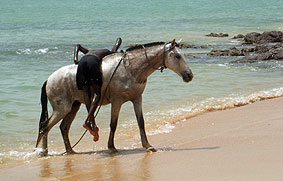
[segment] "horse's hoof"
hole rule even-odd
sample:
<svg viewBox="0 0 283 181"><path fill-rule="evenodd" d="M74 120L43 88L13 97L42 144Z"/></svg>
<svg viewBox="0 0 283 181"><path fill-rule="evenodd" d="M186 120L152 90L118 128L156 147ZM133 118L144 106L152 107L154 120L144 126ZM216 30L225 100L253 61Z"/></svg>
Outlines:
<svg viewBox="0 0 283 181"><path fill-rule="evenodd" d="M153 148L154 147L149 147L148 149L147 147L147 152L157 152L157 149Z"/></svg>
<svg viewBox="0 0 283 181"><path fill-rule="evenodd" d="M76 154L78 153L73 150L69 151L67 151L66 154L71 155Z"/></svg>
<svg viewBox="0 0 283 181"><path fill-rule="evenodd" d="M46 150L39 153L40 158L41 157L45 157L48 156L48 150Z"/></svg>
<svg viewBox="0 0 283 181"><path fill-rule="evenodd" d="M110 155L116 154L118 151L116 148L110 148L109 151Z"/></svg>

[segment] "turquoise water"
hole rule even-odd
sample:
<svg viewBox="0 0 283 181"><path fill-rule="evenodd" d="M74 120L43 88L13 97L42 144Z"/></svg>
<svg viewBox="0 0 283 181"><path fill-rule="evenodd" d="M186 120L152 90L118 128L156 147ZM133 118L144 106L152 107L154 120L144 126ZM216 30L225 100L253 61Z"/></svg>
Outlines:
<svg viewBox="0 0 283 181"><path fill-rule="evenodd" d="M235 34L255 31L260 32L272 30L283 31L283 0L257 1L232 0L222 1L218 0L178 1L73 1L48 1L14 0L0 2L0 114L0 165L29 160L34 157L31 153L35 144L37 134L39 117L41 109L40 102L40 91L42 84L52 72L65 65L72 64L73 49L75 44L79 43L89 48L110 48L118 36L122 37L124 46L134 43L145 43L157 41L168 41L182 38L184 42L199 45L209 44L210 48L201 50L191 49L183 49L187 56L187 60L195 76L194 80L188 84L182 82L181 78L167 69L164 73L156 72L150 77L144 95L144 111L148 133L153 134L170 131L174 126L173 122L183 120L195 114L209 110L223 109L255 101L264 98L283 96L283 62L260 62L255 64L237 65L227 64L235 57L209 57L200 53L208 51L213 48L239 46L239 42L231 39ZM117 139L136 138L138 147L139 141L137 133L137 126L131 104L127 103L123 108L121 113ZM83 131L82 122L87 116L83 105L77 117L73 124L71 132L71 138L74 143ZM98 116L98 125L101 130L101 135L107 139L110 114L110 106L106 106ZM63 145L58 126L55 126L49 139L50 150L59 153L64 151ZM222 32L231 34L229 38L212 38L203 36L212 32ZM88 150L93 148L94 143L89 138L82 149Z"/></svg>

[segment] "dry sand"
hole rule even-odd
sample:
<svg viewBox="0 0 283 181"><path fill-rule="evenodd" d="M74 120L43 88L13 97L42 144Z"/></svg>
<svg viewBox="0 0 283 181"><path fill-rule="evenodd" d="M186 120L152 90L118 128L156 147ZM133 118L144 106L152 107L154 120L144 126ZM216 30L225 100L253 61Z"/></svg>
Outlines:
<svg viewBox="0 0 283 181"><path fill-rule="evenodd" d="M157 135L149 137L150 143L160 150L155 153L149 153L142 149L128 150L121 150L118 154L111 156L105 151L100 151L90 154L84 154L68 156L57 156L42 158L32 162L10 168L5 168L0 170L0 180L230 180L283 180L283 97L274 99L257 102L249 105L233 109L206 113L177 124L175 129L170 133ZM115 147L119 148L119 142L117 139ZM127 141L121 144L127 145Z"/></svg>

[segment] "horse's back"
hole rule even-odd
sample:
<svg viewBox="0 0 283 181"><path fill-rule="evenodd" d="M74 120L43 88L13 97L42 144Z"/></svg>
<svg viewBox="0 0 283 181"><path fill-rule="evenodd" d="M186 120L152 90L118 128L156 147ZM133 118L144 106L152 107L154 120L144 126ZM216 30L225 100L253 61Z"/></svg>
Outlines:
<svg viewBox="0 0 283 181"><path fill-rule="evenodd" d="M47 95L50 100L57 101L58 103L58 99L66 100L68 102L72 104L75 101L83 102L83 97L77 87L76 82L76 77L77 65L72 64L74 65L68 65L60 68L50 75L47 81L46 92L47 90Z"/></svg>

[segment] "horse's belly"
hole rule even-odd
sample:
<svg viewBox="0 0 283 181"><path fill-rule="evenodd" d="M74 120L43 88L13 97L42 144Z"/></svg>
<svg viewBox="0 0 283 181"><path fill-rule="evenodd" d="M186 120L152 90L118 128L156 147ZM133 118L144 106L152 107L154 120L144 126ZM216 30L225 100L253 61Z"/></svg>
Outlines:
<svg viewBox="0 0 283 181"><path fill-rule="evenodd" d="M145 86L145 84L135 84L131 86L127 85L121 85L120 83L120 86L111 86L107 93L105 97L106 97L107 101L103 102L106 103L110 103L116 100L118 100L121 102L133 101L134 100L138 97L140 97L144 90Z"/></svg>

